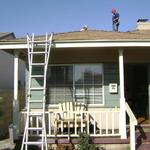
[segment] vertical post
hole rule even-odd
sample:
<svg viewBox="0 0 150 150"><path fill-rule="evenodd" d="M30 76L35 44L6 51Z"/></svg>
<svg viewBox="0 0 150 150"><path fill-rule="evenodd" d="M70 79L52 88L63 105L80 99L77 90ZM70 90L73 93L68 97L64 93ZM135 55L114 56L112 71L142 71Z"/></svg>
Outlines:
<svg viewBox="0 0 150 150"><path fill-rule="evenodd" d="M133 124L131 118L130 121L130 148L131 150L135 150L136 149L135 140L135 125Z"/></svg>
<svg viewBox="0 0 150 150"><path fill-rule="evenodd" d="M16 51L14 53L14 90L13 105L13 119L14 135L14 139L18 139L19 131L19 109L18 94L18 65L19 57L19 53L20 52Z"/></svg>
<svg viewBox="0 0 150 150"><path fill-rule="evenodd" d="M123 49L119 49L119 70L120 86L120 123L119 121L120 125L120 129L121 137L122 139L126 139L126 120L125 105L125 101L124 86L124 64L123 53Z"/></svg>

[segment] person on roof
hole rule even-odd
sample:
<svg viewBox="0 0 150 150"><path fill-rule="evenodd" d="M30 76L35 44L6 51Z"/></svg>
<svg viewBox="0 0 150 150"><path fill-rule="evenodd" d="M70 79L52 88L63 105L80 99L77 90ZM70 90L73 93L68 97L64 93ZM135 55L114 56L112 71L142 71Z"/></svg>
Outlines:
<svg viewBox="0 0 150 150"><path fill-rule="evenodd" d="M120 24L119 19L119 14L116 9L113 8L112 11L112 21L113 31L118 31L119 25Z"/></svg>
<svg viewBox="0 0 150 150"><path fill-rule="evenodd" d="M84 25L80 31L87 31L88 30L88 26L86 25Z"/></svg>

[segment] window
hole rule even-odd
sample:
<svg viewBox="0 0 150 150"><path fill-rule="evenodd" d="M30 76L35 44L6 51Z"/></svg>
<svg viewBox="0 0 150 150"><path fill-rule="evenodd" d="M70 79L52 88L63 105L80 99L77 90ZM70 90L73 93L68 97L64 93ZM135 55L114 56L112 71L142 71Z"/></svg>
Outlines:
<svg viewBox="0 0 150 150"><path fill-rule="evenodd" d="M101 104L103 103L102 84L102 65L75 65L74 70L74 75L75 93L75 100L86 104Z"/></svg>
<svg viewBox="0 0 150 150"><path fill-rule="evenodd" d="M47 90L48 99L48 103L51 104L56 104L61 103L67 101L76 101L81 102L87 104L103 104L103 94L102 85L103 69L101 64L91 64L87 65L78 65L54 66L50 66L48 69L47 84L48 92Z"/></svg>
<svg viewBox="0 0 150 150"><path fill-rule="evenodd" d="M72 101L73 99L73 75L72 66L50 66L48 69L48 77L47 82L48 94L47 92L48 98L48 103L52 104L56 104L61 103L67 101Z"/></svg>

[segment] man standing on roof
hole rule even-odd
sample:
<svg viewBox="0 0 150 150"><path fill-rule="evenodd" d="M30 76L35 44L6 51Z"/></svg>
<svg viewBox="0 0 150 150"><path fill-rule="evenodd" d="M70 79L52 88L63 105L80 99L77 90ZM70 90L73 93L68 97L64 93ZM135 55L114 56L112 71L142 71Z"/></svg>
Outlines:
<svg viewBox="0 0 150 150"><path fill-rule="evenodd" d="M112 11L112 21L113 31L118 31L119 23L120 25L119 18L119 14L116 10L116 9L113 8Z"/></svg>

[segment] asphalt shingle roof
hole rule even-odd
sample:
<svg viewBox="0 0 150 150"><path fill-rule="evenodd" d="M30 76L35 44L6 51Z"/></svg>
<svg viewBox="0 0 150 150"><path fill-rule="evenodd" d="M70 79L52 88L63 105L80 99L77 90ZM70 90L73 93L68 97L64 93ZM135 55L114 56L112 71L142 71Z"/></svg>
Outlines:
<svg viewBox="0 0 150 150"><path fill-rule="evenodd" d="M69 32L59 33L55 33L54 32L53 41L62 41L79 40L112 40L150 40L150 30L139 30L124 32L115 32L111 31L95 30L90 30L82 32L80 31ZM18 38L11 40L2 40L9 42L9 41L16 42L25 42L26 44L26 37L22 37L24 38ZM45 40L45 35L40 35L42 36L35 36L36 40Z"/></svg>

